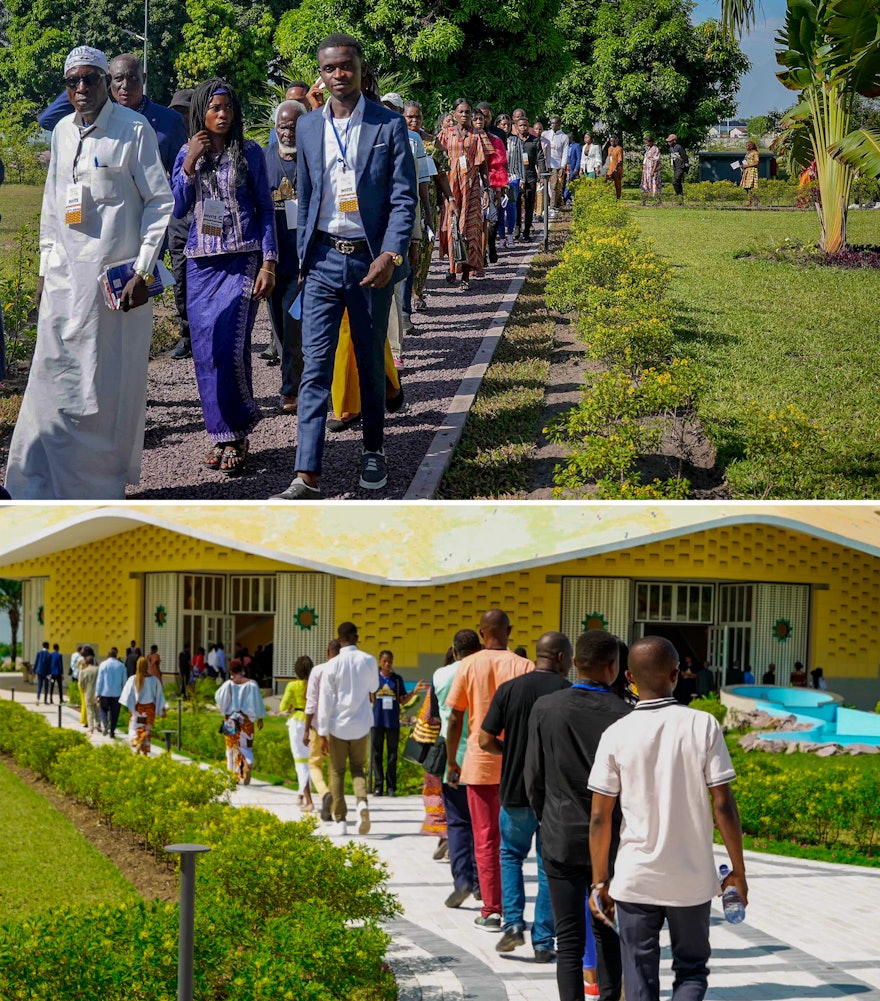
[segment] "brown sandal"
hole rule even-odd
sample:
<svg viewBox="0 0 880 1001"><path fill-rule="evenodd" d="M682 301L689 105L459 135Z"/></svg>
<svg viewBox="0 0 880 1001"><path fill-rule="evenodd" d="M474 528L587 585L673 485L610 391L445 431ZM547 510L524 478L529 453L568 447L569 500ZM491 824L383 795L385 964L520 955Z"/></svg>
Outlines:
<svg viewBox="0 0 880 1001"><path fill-rule="evenodd" d="M248 439L243 439L237 442L233 442L226 446L224 451L220 470L229 476L239 476L244 470L249 450L249 446Z"/></svg>
<svg viewBox="0 0 880 1001"><path fill-rule="evenodd" d="M221 464L226 446L223 444L215 444L211 449L204 457L204 465L211 469L219 469Z"/></svg>

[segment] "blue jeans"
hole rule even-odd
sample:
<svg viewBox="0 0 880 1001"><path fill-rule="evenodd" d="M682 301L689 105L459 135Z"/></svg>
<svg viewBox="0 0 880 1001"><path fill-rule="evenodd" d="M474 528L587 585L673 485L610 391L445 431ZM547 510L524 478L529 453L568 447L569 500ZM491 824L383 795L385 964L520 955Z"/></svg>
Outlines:
<svg viewBox="0 0 880 1001"><path fill-rule="evenodd" d="M522 871L523 863L529 853L534 837L537 860L538 886L535 908L535 917L532 929L532 942L534 950L553 950L555 930L546 876L543 868L538 820L534 812L528 807L506 808L502 806L500 812L502 903L505 928L517 927L524 931L526 926L523 916L525 904L525 891Z"/></svg>
<svg viewBox="0 0 880 1001"><path fill-rule="evenodd" d="M372 260L367 249L345 256L326 244L316 242L310 253L303 286L302 341L304 365L298 400L298 439L295 470L321 473L327 411L340 325L344 310L348 309L351 337L359 373L364 450L376 452L383 448L385 404L384 356L389 314L394 288L393 280L379 290L361 286Z"/></svg>
<svg viewBox="0 0 880 1001"><path fill-rule="evenodd" d="M520 195L520 183L519 179L511 179L509 183L508 202L506 208L502 210L504 217L504 232L502 232L501 223L501 219L499 219L499 235L509 234L513 235L516 228L517 220L517 206Z"/></svg>

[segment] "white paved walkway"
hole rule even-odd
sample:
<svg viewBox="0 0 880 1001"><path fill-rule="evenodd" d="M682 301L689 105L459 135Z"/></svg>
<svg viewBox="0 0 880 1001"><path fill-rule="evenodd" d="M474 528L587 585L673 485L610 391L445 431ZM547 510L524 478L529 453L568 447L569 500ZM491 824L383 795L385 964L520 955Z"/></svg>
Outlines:
<svg viewBox="0 0 880 1001"><path fill-rule="evenodd" d="M711 976L708 1001L820 1001L851 996L868 1001L880 1001L880 870L791 859L748 852L750 902L746 923L732 927L723 921L719 901L713 911ZM360 841L373 847L389 867L390 885L403 904L405 915L389 927L394 940L390 957L402 987L401 1001L556 1001L554 966L533 964L529 945L505 956L493 951L498 937L473 928L478 906L471 898L457 911L442 905L452 886L448 866L430 859L437 840L417 834L423 814L419 797L397 799L379 798L371 801L372 831ZM232 794L234 804L262 806L286 820L300 818L296 792L256 781ZM526 866L527 896L532 904L536 885L534 863ZM671 994L668 949L664 949L663 998ZM78 712L64 707L63 725L79 729ZM52 724L57 724L57 707L40 707ZM33 688L29 688L23 702L33 709Z"/></svg>

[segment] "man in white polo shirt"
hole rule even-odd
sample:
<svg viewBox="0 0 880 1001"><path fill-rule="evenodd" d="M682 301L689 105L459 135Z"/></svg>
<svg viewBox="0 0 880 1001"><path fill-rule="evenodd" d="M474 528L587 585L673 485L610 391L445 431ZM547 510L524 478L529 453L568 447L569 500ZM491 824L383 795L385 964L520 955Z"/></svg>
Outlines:
<svg viewBox="0 0 880 1001"><path fill-rule="evenodd" d="M731 871L722 886L734 885L746 904L748 895L739 815L729 784L736 776L720 727L712 715L680 705L671 696L678 678L678 653L668 640L653 635L635 642L629 653L629 673L641 697L634 711L608 728L600 740L588 785L593 794L590 833L590 852L595 891L605 917L617 916L627 996L652 1001L659 999L659 935L665 919L669 926L674 970L673 997L676 1001L702 1001L707 990L711 899L720 893L713 855L713 825L705 789L709 789L715 819L731 861ZM622 815L619 848L609 885L609 852L612 836L612 813L619 798ZM590 909L601 919L593 898Z"/></svg>
<svg viewBox="0 0 880 1001"><path fill-rule="evenodd" d="M334 835L347 835L347 806L344 793L344 779L347 762L351 773L359 819L358 834L369 834L370 822L367 799L366 767L373 716L371 703L373 695L379 687L379 673L376 659L357 648L358 630L352 622L343 622L336 631L340 644L340 654L328 662L321 677L316 724L324 752L330 756L330 787L333 817L336 822Z"/></svg>

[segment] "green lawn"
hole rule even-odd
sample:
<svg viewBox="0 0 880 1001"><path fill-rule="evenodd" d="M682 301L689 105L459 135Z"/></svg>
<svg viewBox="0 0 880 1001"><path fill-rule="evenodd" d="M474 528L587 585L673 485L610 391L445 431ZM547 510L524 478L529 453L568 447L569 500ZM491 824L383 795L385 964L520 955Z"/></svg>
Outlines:
<svg viewBox="0 0 880 1001"><path fill-rule="evenodd" d="M65 817L37 792L0 764L0 845L0 922L13 917L19 919L44 913L63 904L89 904L118 902L137 899L137 893L112 863L88 843Z"/></svg>
<svg viewBox="0 0 880 1001"><path fill-rule="evenodd" d="M814 213L633 208L644 236L655 239L656 249L672 261L676 272L672 292L678 323L677 354L699 358L709 382L698 411L737 497L761 494L754 462L742 461L746 441L768 430L754 426L762 420L749 415L753 403L767 415L793 404L819 423L823 434L819 458L793 453L782 461L791 486L773 495L855 498L880 496L880 436L878 432L877 388L880 384L880 356L876 341L880 318L880 275L879 271L805 267L756 259L737 259L735 255L756 248L778 246L787 238L808 242L818 239L818 220ZM880 216L867 211L850 215L849 238L852 243L880 243Z"/></svg>
<svg viewBox="0 0 880 1001"><path fill-rule="evenodd" d="M32 224L34 233L38 233L38 221L41 207L43 187L35 185L14 185L6 183L0 186L0 257L0 267L9 262L17 235L21 227L27 223Z"/></svg>

